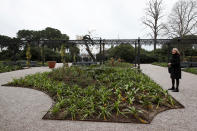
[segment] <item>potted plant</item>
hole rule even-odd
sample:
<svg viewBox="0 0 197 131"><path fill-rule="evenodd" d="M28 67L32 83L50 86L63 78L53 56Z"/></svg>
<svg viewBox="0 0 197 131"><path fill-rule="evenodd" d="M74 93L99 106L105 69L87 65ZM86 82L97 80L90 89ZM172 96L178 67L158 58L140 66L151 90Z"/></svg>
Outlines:
<svg viewBox="0 0 197 131"><path fill-rule="evenodd" d="M51 61L47 61L49 69L50 68L55 68L56 62L54 59L55 56L52 56L52 60Z"/></svg>
<svg viewBox="0 0 197 131"><path fill-rule="evenodd" d="M48 67L50 68L54 68L56 64L56 61L48 61Z"/></svg>

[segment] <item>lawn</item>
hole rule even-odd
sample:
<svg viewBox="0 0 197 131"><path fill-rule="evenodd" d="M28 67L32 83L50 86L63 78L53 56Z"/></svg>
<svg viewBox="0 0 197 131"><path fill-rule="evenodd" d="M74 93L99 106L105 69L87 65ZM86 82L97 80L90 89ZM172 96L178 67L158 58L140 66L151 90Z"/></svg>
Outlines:
<svg viewBox="0 0 197 131"><path fill-rule="evenodd" d="M140 72L135 69L129 68L133 66L125 63L118 64L118 63L112 65L108 63L103 66L98 66L98 65L86 67L82 67L76 66L68 68L69 67L64 67L56 69L50 72L39 73L32 75L27 76L19 79L15 79L11 82L5 85L23 87L36 89L44 92L50 96L54 100L54 104L44 117L44 119L69 120L81 120L96 121L119 122L146 123L150 123L156 114L163 111L171 109L183 108L183 106L172 97L169 95L167 90L164 90L157 84L147 76Z"/></svg>
<svg viewBox="0 0 197 131"><path fill-rule="evenodd" d="M191 68L183 68L182 71L188 72L193 74L197 74L197 68L189 67ZM164 67L168 67L168 63L165 63L155 62L151 64L159 66Z"/></svg>
<svg viewBox="0 0 197 131"><path fill-rule="evenodd" d="M154 65L165 67L168 67L168 63L166 62L155 62L151 64Z"/></svg>
<svg viewBox="0 0 197 131"><path fill-rule="evenodd" d="M1 61L0 63L0 73L13 71L22 69L22 66L16 65L4 65Z"/></svg>
<svg viewBox="0 0 197 131"><path fill-rule="evenodd" d="M8 72L22 69L24 68L24 65L19 64L17 65L7 64L3 64L4 62L2 61L0 61L0 73ZM37 65L34 66L38 67L42 66L42 62L38 62ZM44 66L48 66L47 61L46 63L45 61ZM8 64L10 62L8 61L7 61ZM6 63L6 60L5 62Z"/></svg>
<svg viewBox="0 0 197 131"><path fill-rule="evenodd" d="M186 68L184 69L183 70L183 71L188 72L193 74L197 74L197 68Z"/></svg>

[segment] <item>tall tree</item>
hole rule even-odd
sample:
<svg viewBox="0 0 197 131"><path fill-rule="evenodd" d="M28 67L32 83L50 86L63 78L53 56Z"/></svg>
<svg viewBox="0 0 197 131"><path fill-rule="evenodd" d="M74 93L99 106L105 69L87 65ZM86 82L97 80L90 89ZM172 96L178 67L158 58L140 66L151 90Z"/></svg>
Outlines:
<svg viewBox="0 0 197 131"><path fill-rule="evenodd" d="M1 51L0 49L1 52L4 47L8 47L8 44L4 41L8 41L12 39L11 38L7 36L3 35L0 35L0 47Z"/></svg>
<svg viewBox="0 0 197 131"><path fill-rule="evenodd" d="M38 40L43 39L52 40L56 40L63 39L68 40L69 38L70 37L66 34L62 34L60 30L54 28L49 27L45 28L46 29L40 31L30 30L19 30L17 33L17 38L27 40Z"/></svg>
<svg viewBox="0 0 197 131"><path fill-rule="evenodd" d="M39 40L46 39L45 30L41 30L39 31L34 31L33 36L33 40Z"/></svg>
<svg viewBox="0 0 197 131"><path fill-rule="evenodd" d="M32 30L19 30L17 33L17 38L27 40L32 40L34 36L34 31Z"/></svg>
<svg viewBox="0 0 197 131"><path fill-rule="evenodd" d="M66 34L62 34L61 36L61 40L69 40L69 36Z"/></svg>
<svg viewBox="0 0 197 131"><path fill-rule="evenodd" d="M19 50L22 46L21 40L18 38L12 38L10 43L8 43L8 46L7 51L8 49L10 59L16 61L19 55L20 50Z"/></svg>
<svg viewBox="0 0 197 131"><path fill-rule="evenodd" d="M48 27L46 28L45 29L45 35L46 39L50 40L54 40L55 38L55 40L60 39L62 35L60 30L54 28Z"/></svg>
<svg viewBox="0 0 197 131"><path fill-rule="evenodd" d="M152 31L148 34L154 39L154 52L156 49L156 45L157 41L156 41L162 29L164 29L164 27L161 21L163 16L164 11L163 13L164 10L163 5L163 0L150 0L147 4L147 8L145 10L145 15L142 20L142 23Z"/></svg>
<svg viewBox="0 0 197 131"><path fill-rule="evenodd" d="M181 0L177 2L176 2L172 10L170 15L169 16L168 22L166 25L166 32L168 36L172 38L176 38L177 37L181 39L185 39L188 35L193 35L197 34L197 29L196 31L197 25L197 1L195 0ZM190 43L185 43L181 42L182 43L178 44L178 48L179 48L182 54L182 60L184 60L185 55L184 51L185 52L186 47L190 46L188 45Z"/></svg>
<svg viewBox="0 0 197 131"><path fill-rule="evenodd" d="M197 29L197 1L195 0L181 0L177 2L176 2L172 10L167 23L166 26L166 32L170 37L175 38L173 37L178 37L183 38L185 36L195 34L197 33L196 27Z"/></svg>
<svg viewBox="0 0 197 131"><path fill-rule="evenodd" d="M43 30L38 31L32 30L19 30L17 33L17 38L27 40L35 40L37 41L45 39L48 40L68 40L69 38L70 37L66 34L62 34L60 30L54 28L48 27ZM57 47L57 44L52 43L47 45L52 48L58 47L59 49L60 47L60 43ZM31 44L32 46L32 43Z"/></svg>

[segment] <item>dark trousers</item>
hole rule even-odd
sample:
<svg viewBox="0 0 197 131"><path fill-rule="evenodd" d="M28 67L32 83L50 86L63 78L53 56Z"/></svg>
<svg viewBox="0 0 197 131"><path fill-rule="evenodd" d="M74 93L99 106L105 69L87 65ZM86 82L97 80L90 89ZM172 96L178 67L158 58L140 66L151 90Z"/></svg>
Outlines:
<svg viewBox="0 0 197 131"><path fill-rule="evenodd" d="M176 88L178 89L179 85L179 79L175 79L173 79L172 77L172 88L174 88L175 86L174 87L175 83L175 80L176 80Z"/></svg>

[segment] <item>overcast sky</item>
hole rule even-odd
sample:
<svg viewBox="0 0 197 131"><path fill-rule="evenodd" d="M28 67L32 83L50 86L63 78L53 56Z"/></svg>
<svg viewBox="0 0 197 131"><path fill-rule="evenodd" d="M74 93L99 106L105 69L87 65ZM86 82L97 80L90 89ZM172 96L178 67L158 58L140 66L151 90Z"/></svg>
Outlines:
<svg viewBox="0 0 197 131"><path fill-rule="evenodd" d="M116 39L117 37L126 39L131 38L135 39L139 37L144 38L146 37L146 32L149 31L145 29L141 22L141 18L144 14L144 9L146 8L146 4L148 0L0 0L0 34L15 37L18 30L24 29L37 30L41 30L47 27L51 27L59 29L63 33L65 33L69 35L71 39L75 39L77 35L82 35L87 34L88 30L97 30L94 32L94 36L101 37L105 39L112 38ZM171 11L173 4L178 0L164 0L165 10L167 15Z"/></svg>

